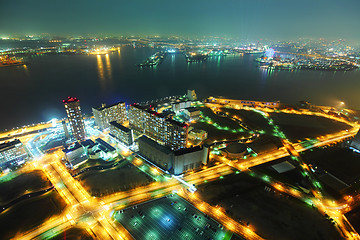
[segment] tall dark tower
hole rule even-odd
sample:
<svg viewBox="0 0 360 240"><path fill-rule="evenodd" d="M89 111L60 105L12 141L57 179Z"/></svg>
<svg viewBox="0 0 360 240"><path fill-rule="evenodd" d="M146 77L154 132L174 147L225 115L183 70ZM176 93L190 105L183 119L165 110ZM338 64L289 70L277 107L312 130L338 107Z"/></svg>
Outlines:
<svg viewBox="0 0 360 240"><path fill-rule="evenodd" d="M85 126L84 121L82 117L80 106L79 99L71 97L69 97L65 100L63 100L69 123L70 123L72 133L74 137L75 138L79 141L81 141L85 140L86 133L85 132Z"/></svg>

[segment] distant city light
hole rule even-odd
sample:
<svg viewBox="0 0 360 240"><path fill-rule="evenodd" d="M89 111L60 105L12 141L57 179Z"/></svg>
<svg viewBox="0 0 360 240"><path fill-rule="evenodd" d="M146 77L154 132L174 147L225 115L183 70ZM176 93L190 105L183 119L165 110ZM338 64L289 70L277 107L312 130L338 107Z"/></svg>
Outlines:
<svg viewBox="0 0 360 240"><path fill-rule="evenodd" d="M266 50L265 55L265 56L269 58L273 58L273 57L275 53L275 52L273 48L270 48Z"/></svg>

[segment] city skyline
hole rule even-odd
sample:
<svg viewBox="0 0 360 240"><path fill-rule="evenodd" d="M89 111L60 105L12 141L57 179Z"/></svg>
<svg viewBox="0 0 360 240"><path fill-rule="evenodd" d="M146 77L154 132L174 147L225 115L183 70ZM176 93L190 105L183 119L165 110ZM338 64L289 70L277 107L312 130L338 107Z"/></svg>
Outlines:
<svg viewBox="0 0 360 240"><path fill-rule="evenodd" d="M16 34L30 35L34 34L47 33L55 35L80 35L95 34L107 36L152 35L208 36L215 36L234 37L244 39L255 39L264 38L277 40L294 39L301 37L308 38L346 39L354 41L360 40L360 33L356 30L360 20L357 12L360 8L360 2L352 0L344 2L322 0L318 1L304 1L300 4L293 2L280 0L272 1L229 1L225 3L213 0L211 1L183 2L179 4L162 1L156 3L144 1L126 2L109 1L104 4L96 1L76 2L64 1L54 5L49 5L44 1L40 1L35 5L29 1L4 2L0 11L0 26L2 30L0 38Z"/></svg>

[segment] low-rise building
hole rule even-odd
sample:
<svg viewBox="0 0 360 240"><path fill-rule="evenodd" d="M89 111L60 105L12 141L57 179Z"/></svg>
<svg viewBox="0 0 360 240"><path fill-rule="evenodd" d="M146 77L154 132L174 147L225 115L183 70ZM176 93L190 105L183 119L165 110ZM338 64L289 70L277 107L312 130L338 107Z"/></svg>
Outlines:
<svg viewBox="0 0 360 240"><path fill-rule="evenodd" d="M63 150L66 159L70 164L72 168L76 168L76 167L84 162L88 159L85 149L80 143L76 142L75 142Z"/></svg>
<svg viewBox="0 0 360 240"><path fill-rule="evenodd" d="M197 120L198 120L201 114L201 113L200 109L193 107L189 107L191 108L184 109L184 111L183 111L190 121Z"/></svg>
<svg viewBox="0 0 360 240"><path fill-rule="evenodd" d="M143 136L138 139L139 147L139 151L141 155L161 168L173 174L177 175L181 174L186 171L198 168L203 164L206 165L208 157L208 148L204 147L196 146L196 147L180 149L175 151L166 146L161 145L155 141L145 136Z"/></svg>
<svg viewBox="0 0 360 240"><path fill-rule="evenodd" d="M88 139L82 142L81 143L82 147L83 145L84 150L86 153L88 155L94 152L97 148L97 144L92 141L91 139Z"/></svg>
<svg viewBox="0 0 360 240"><path fill-rule="evenodd" d="M109 144L99 138L94 142L90 139L85 140L80 143L76 142L72 144L65 149L63 151L65 155L66 160L70 163L70 168L75 168L89 159L101 159L105 160L116 157L117 155L116 149Z"/></svg>
<svg viewBox="0 0 360 240"><path fill-rule="evenodd" d="M177 101L173 103L172 104L172 110L177 113L178 112L181 110L191 107L191 101L179 101L181 100Z"/></svg>
<svg viewBox="0 0 360 240"><path fill-rule="evenodd" d="M99 144L98 146L101 151L100 155L102 159L107 160L107 159L116 157L118 155L116 149L108 143L101 139L102 138L99 138L95 139L95 142Z"/></svg>
<svg viewBox="0 0 360 240"><path fill-rule="evenodd" d="M110 135L117 139L118 140L123 143L127 146L131 146L133 143L134 142L134 138L132 129L126 127L122 125L117 122L110 122Z"/></svg>
<svg viewBox="0 0 360 240"><path fill-rule="evenodd" d="M30 157L26 150L24 146L19 139L15 139L15 140L7 142L0 144L0 167L1 169L5 169L12 166L20 165L24 163L30 158Z"/></svg>
<svg viewBox="0 0 360 240"><path fill-rule="evenodd" d="M205 103L214 103L222 105L226 105L231 107L234 108L245 108L247 107L265 109L279 109L280 107L280 101L272 102L261 101L243 100L239 100L220 98L210 97L206 99L205 98Z"/></svg>
<svg viewBox="0 0 360 240"><path fill-rule="evenodd" d="M196 96L195 90L192 89L188 89L187 92L187 98L192 101L193 101L197 99L197 94Z"/></svg>
<svg viewBox="0 0 360 240"><path fill-rule="evenodd" d="M207 139L208 135L208 134L205 130L199 129L194 129L194 128L190 131L189 132L188 136L189 140L196 141L203 141Z"/></svg>

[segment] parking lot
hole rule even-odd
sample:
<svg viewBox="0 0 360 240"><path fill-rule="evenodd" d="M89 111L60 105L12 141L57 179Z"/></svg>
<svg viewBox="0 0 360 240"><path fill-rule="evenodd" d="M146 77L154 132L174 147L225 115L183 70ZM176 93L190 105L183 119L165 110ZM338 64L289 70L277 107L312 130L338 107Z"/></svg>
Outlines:
<svg viewBox="0 0 360 240"><path fill-rule="evenodd" d="M165 197L127 208L116 212L114 216L130 233L135 239L145 239L160 240L164 239L169 240L199 239L210 240L230 239L232 234L227 231L224 227L209 217L198 210L189 203L174 193Z"/></svg>

